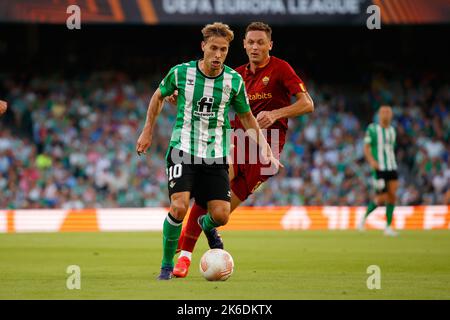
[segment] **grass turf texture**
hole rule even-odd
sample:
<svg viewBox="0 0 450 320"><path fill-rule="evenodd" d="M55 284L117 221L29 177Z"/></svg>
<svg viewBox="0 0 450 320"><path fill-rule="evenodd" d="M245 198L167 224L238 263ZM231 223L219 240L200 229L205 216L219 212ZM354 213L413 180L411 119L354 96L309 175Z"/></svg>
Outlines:
<svg viewBox="0 0 450 320"><path fill-rule="evenodd" d="M353 231L311 231L301 232L291 231L251 232L223 231L225 249L232 254L235 264L234 274L226 282L208 282L201 277L198 266L200 257L207 248L206 240L202 234L195 253L188 278L160 282L155 280L160 268L162 240L160 232L138 233L72 233L0 234L0 299L220 299L450 299L450 231L403 231L398 238L385 238L380 231L368 231L364 233ZM67 290L66 285L67 275L66 270L69 265L78 265L81 269L81 290ZM368 290L366 283L368 277L367 268L371 265L378 265L381 269L381 290Z"/></svg>

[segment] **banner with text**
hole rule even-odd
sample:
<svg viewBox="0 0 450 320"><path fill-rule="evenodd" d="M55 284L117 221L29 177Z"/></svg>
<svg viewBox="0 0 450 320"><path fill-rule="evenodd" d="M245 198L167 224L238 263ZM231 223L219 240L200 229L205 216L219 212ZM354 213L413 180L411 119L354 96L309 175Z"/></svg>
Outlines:
<svg viewBox="0 0 450 320"><path fill-rule="evenodd" d="M125 231L161 231L169 208L116 208L118 209L48 210L41 209L31 210L0 210L0 233L29 232L72 232ZM220 229L227 230L354 230L365 213L366 207L343 207L326 206L322 207L239 207L232 215L228 224ZM419 230L450 229L450 206L397 206L395 210L392 225L395 230ZM386 226L385 207L379 207L367 218L366 229L381 230ZM184 222L188 221L186 216Z"/></svg>
<svg viewBox="0 0 450 320"><path fill-rule="evenodd" d="M448 0L57 0L17 0L15 1L0 1L0 22L32 22L65 24L70 15L75 14L69 7L75 5L79 7L81 23L117 23L140 24L204 24L216 21L220 21L232 24L246 24L252 21L263 21L267 23L279 25L365 25L372 11L367 9L372 5L378 5L382 22L386 24L393 24L450 23L450 6Z"/></svg>

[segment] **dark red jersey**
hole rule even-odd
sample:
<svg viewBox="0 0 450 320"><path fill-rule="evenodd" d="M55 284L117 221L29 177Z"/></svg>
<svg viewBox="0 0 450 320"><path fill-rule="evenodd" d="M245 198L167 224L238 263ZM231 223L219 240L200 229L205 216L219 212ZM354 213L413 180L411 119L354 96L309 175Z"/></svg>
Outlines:
<svg viewBox="0 0 450 320"><path fill-rule="evenodd" d="M243 77L245 84L252 112L255 118L260 111L269 111L282 108L291 105L291 97L301 92L307 92L303 82L290 65L284 60L271 56L269 62L264 66L256 69L254 74L249 68L249 64L243 65L235 69ZM269 129L280 129L280 151L285 142L285 138L288 127L288 118L282 118L275 122ZM235 118L235 128L243 128L237 116Z"/></svg>

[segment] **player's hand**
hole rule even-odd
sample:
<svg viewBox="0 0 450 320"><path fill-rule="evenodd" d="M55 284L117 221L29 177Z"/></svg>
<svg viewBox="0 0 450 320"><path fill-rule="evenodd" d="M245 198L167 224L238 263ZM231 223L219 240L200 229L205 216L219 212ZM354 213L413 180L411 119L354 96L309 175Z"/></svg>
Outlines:
<svg viewBox="0 0 450 320"><path fill-rule="evenodd" d="M7 102L2 100L0 100L0 115L1 115L6 112L7 108Z"/></svg>
<svg viewBox="0 0 450 320"><path fill-rule="evenodd" d="M175 106L177 106L178 90L175 90L173 94L165 98L166 100L166 101Z"/></svg>
<svg viewBox="0 0 450 320"><path fill-rule="evenodd" d="M284 166L277 158L272 155L269 159L271 164L271 168L272 166L277 173L280 169L280 168L284 168Z"/></svg>
<svg viewBox="0 0 450 320"><path fill-rule="evenodd" d="M136 146L136 151L139 156L142 154L146 154L146 153L148 149L151 145L152 141L152 134L150 134L147 132L143 131L139 137Z"/></svg>
<svg viewBox="0 0 450 320"><path fill-rule="evenodd" d="M263 111L259 113L258 114L256 118L261 129L265 129L270 127L277 119L271 111Z"/></svg>
<svg viewBox="0 0 450 320"><path fill-rule="evenodd" d="M234 152L235 146L232 142L230 145L229 153L227 157L228 162L230 166L234 163Z"/></svg>
<svg viewBox="0 0 450 320"><path fill-rule="evenodd" d="M270 147L267 144L267 150L263 151L263 156L264 158L263 163L269 163L270 165L270 169L268 168L266 169L271 171L263 173L272 175L276 174L279 170L280 168L284 168L284 166L274 155Z"/></svg>

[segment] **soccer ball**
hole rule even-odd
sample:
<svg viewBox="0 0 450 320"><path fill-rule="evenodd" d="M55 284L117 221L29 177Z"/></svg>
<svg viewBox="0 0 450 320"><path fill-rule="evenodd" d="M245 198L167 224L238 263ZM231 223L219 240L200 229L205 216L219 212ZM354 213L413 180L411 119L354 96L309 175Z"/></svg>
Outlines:
<svg viewBox="0 0 450 320"><path fill-rule="evenodd" d="M234 262L232 257L227 251L220 249L211 249L204 253L200 261L200 272L205 279L209 281L225 281L232 275L234 267Z"/></svg>

